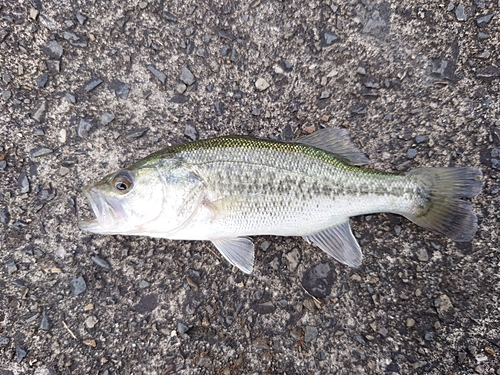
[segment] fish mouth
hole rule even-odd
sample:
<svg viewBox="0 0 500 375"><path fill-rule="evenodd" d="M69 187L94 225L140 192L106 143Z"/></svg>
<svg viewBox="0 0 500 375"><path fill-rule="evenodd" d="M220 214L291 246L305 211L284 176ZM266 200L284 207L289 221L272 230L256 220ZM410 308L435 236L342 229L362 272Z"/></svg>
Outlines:
<svg viewBox="0 0 500 375"><path fill-rule="evenodd" d="M94 233L105 234L117 234L116 229L121 227L120 223L124 222L127 216L123 209L121 203L118 199L110 197L106 197L92 184L81 189L90 204L94 217L80 220L78 224L80 229Z"/></svg>

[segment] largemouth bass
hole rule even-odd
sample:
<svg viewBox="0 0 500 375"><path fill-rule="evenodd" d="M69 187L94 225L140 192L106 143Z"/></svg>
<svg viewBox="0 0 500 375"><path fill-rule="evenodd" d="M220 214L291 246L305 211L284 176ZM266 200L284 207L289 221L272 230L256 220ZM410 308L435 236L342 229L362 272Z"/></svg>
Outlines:
<svg viewBox="0 0 500 375"><path fill-rule="evenodd" d="M445 168L419 168L403 174L396 174L364 169L360 165L369 163L367 157L352 144L346 129L326 128L292 142L258 139L242 136L228 136L198 141L169 147L154 153L130 166L105 176L101 181L83 188L95 215L94 219L84 220L79 223L81 229L100 234L140 235L178 240L209 240L230 263L246 273L252 273L254 262L254 244L248 236L260 235L301 236L344 264L355 268L362 263L362 252L349 226L349 216L388 212L402 215L418 225L456 241L470 241L477 230L477 218L471 203L459 198L472 198L478 195L482 186L482 171L469 167Z"/></svg>

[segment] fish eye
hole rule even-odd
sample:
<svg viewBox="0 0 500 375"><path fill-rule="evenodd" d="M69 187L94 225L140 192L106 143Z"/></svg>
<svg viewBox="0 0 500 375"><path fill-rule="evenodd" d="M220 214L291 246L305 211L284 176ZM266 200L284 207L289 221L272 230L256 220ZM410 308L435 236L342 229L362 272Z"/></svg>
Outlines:
<svg viewBox="0 0 500 375"><path fill-rule="evenodd" d="M121 171L114 177L112 181L112 185L119 193L124 194L126 193L132 188L133 184L132 178L130 174L129 173L125 171Z"/></svg>

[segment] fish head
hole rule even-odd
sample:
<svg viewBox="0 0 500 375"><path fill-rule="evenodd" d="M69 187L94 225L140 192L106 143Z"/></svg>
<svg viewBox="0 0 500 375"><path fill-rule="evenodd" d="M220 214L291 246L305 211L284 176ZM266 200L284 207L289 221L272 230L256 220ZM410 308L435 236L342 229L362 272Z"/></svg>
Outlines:
<svg viewBox="0 0 500 375"><path fill-rule="evenodd" d="M100 234L134 234L150 222L154 220L160 215L164 202L164 189L161 177L155 168L147 167L136 169L121 169L104 177L101 181L86 186L82 188L83 193L89 202L95 217L90 219L79 221L79 227L84 230Z"/></svg>

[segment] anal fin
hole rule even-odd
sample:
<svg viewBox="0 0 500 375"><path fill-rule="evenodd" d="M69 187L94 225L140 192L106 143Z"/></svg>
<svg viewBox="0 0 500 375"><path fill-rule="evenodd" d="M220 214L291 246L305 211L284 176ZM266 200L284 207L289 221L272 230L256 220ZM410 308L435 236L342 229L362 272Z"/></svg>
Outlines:
<svg viewBox="0 0 500 375"><path fill-rule="evenodd" d="M313 242L322 250L334 258L338 261L351 267L357 267L361 265L363 257L361 249L353 235L348 221L313 234L302 236L305 240Z"/></svg>
<svg viewBox="0 0 500 375"><path fill-rule="evenodd" d="M251 239L244 237L237 237L235 238L226 238L212 239L211 241L227 261L238 268L245 273L248 274L252 273L254 262L254 245Z"/></svg>

